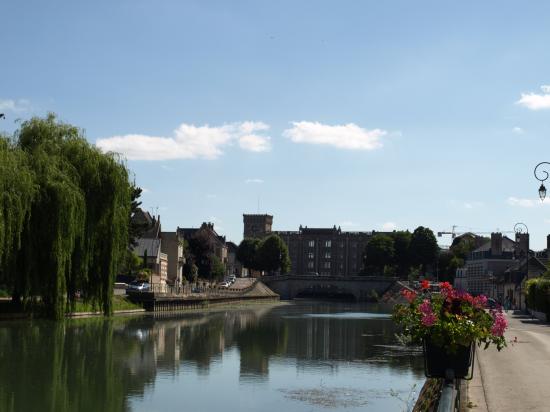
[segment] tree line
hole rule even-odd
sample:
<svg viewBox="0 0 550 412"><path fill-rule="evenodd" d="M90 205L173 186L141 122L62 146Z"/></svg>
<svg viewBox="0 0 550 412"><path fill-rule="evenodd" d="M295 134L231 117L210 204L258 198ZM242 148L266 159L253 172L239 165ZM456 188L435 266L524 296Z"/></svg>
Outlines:
<svg viewBox="0 0 550 412"><path fill-rule="evenodd" d="M128 228L132 196L132 186L126 166L115 154L103 153L85 139L82 130L57 120L53 113L43 118L33 118L24 122L12 136L0 135L0 281L11 294L14 302L24 305L39 304L51 318L61 318L68 309L74 305L78 290L88 300L100 306L106 315L112 312L113 285L119 265L126 255L129 237Z"/></svg>
<svg viewBox="0 0 550 412"><path fill-rule="evenodd" d="M245 238L239 245L237 251L237 258L242 264L246 268L257 271L264 271L272 273L279 271L286 274L290 269L291 263L287 246L281 238L277 234L272 234L262 239L250 238Z"/></svg>
<svg viewBox="0 0 550 412"><path fill-rule="evenodd" d="M398 276L402 278L406 278L412 270L419 273L424 272L427 268L435 263L438 253L439 248L435 236L431 230L422 226L418 226L412 234L408 231L396 231L389 234L383 233L374 234L365 247L364 256L364 271L368 274L382 274L390 276Z"/></svg>
<svg viewBox="0 0 550 412"><path fill-rule="evenodd" d="M392 233L380 233L374 235L366 246L364 253L364 273L369 274L381 274L403 278L416 278L430 274L440 280L453 282L457 268L463 267L468 254L476 247L474 240L467 237L456 238L449 250L441 250L438 245L433 231L427 227L419 226L411 233L407 231L396 231Z"/></svg>

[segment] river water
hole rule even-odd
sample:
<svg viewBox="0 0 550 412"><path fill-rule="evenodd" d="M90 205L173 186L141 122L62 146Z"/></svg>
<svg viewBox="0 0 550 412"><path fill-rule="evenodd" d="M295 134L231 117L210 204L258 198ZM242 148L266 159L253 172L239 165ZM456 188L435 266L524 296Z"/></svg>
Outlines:
<svg viewBox="0 0 550 412"><path fill-rule="evenodd" d="M277 305L258 305L162 318L150 316L128 318L72 320L61 323L44 321L0 322L0 411L164 411L210 412L215 411L293 412L312 411L406 411L423 383L422 355L416 351L399 347L394 336L395 329L387 310L376 305L302 301Z"/></svg>

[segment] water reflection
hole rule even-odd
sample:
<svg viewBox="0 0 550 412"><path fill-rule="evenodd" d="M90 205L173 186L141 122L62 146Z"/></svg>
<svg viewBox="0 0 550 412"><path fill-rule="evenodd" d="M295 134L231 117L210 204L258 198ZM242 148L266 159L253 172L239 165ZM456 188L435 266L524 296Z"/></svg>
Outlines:
<svg viewBox="0 0 550 412"><path fill-rule="evenodd" d="M294 410L302 410L297 397L284 397L303 386L321 387L333 378L338 380L339 386L364 386L368 379L374 379L369 389L381 391L391 383L391 389L404 390L413 382L421 381L421 361L417 353L397 346L394 337L394 324L376 307L311 303L293 305L252 307L241 310L231 310L161 319L150 316L126 319L69 321L62 324L44 321L0 323L0 411L84 411L165 410L176 410L185 404L192 410L215 410L232 405L241 410L256 410L260 404L265 412L280 409L282 402L291 402ZM247 399L240 398L240 393L252 384L258 389ZM220 394L213 397L208 391Z"/></svg>

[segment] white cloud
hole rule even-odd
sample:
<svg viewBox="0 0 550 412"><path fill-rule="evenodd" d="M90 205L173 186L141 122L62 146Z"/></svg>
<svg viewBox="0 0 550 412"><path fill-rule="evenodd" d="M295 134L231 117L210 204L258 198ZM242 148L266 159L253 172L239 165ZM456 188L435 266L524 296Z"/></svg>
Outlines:
<svg viewBox="0 0 550 412"><path fill-rule="evenodd" d="M132 160L164 160L201 158L206 159L216 159L223 154L223 148L237 141L242 149L256 152L269 150L269 137L255 134L267 130L269 126L261 122L240 122L214 127L208 125L198 126L182 123L174 132L174 137L151 136L136 134L131 134L98 139L96 144L101 150L120 153Z"/></svg>
<svg viewBox="0 0 550 412"><path fill-rule="evenodd" d="M543 205L544 203L539 200L541 199L530 199L524 198L510 197L507 199L507 203L511 206L515 206L527 208L531 208ZM547 201L546 204L548 204Z"/></svg>
<svg viewBox="0 0 550 412"><path fill-rule="evenodd" d="M397 224L394 222L390 222L383 223L381 227L383 231L392 231L397 229Z"/></svg>
<svg viewBox="0 0 550 412"><path fill-rule="evenodd" d="M245 182L247 184L254 183L259 184L264 183L264 180L256 178L249 178L251 179L246 179Z"/></svg>
<svg viewBox="0 0 550 412"><path fill-rule="evenodd" d="M0 99L0 111L10 111L16 113L24 112L30 110L30 102L25 99L11 100L13 99Z"/></svg>
<svg viewBox="0 0 550 412"><path fill-rule="evenodd" d="M271 150L270 138L256 135L246 135L239 138L239 145L242 149L254 152L265 152Z"/></svg>
<svg viewBox="0 0 550 412"><path fill-rule="evenodd" d="M327 125L316 122L301 121L299 122L293 122L293 127L284 131L283 135L296 143L320 144L333 146L340 149L357 150L373 150L382 147L381 138L388 133L380 129L367 130L360 127L355 124L351 123L343 125Z"/></svg>
<svg viewBox="0 0 550 412"><path fill-rule="evenodd" d="M524 130L520 127L514 127L512 130L513 133L521 135L524 134Z"/></svg>
<svg viewBox="0 0 550 412"><path fill-rule="evenodd" d="M464 202L463 204L464 208L468 209L472 209L482 207L484 204L482 202L474 201L472 202Z"/></svg>
<svg viewBox="0 0 550 412"><path fill-rule="evenodd" d="M550 109L550 86L548 85L541 86L542 94L532 93L522 93L520 99L516 103L525 107L531 110L535 110Z"/></svg>

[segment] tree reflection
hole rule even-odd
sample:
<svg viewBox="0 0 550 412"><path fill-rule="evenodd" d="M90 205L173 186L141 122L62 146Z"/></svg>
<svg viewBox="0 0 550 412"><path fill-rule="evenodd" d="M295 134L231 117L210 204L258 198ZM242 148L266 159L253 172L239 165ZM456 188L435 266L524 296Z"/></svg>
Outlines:
<svg viewBox="0 0 550 412"><path fill-rule="evenodd" d="M133 400L141 398L148 389L153 387L159 373L177 376L185 369L204 376L209 375L212 363L223 359L224 351L235 349L226 356L239 356L239 378L241 382L268 380L269 366L274 357L299 369L324 368L331 373L337 372L341 362L369 363L369 367L396 368L421 371L421 356L395 345L394 326L390 319L368 319L332 316L339 310L332 305L317 306L263 308L179 315L168 319L156 319L151 316L115 320L93 319L60 323L41 321L3 323L0 328L0 410L9 412L22 411L130 411Z"/></svg>

